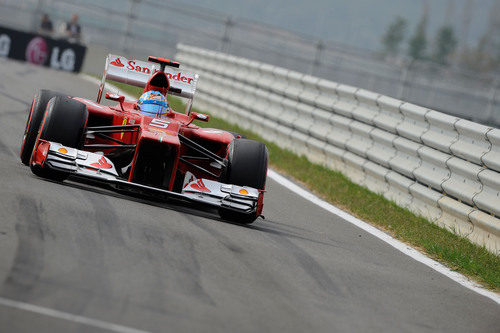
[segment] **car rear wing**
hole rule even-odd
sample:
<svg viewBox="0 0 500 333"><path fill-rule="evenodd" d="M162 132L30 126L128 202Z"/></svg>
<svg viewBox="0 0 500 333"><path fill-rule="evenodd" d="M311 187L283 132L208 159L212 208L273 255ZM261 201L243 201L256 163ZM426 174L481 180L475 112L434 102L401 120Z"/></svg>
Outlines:
<svg viewBox="0 0 500 333"><path fill-rule="evenodd" d="M106 80L110 80L139 87L144 88L152 74L161 69L162 67L170 82L170 87L167 93L173 95L189 99L186 108L186 113L189 114L196 89L199 75L178 68L180 64L173 62L158 61L159 58L150 57L149 59L155 62L149 62L137 60L129 60L121 56L110 54L106 57L106 62L97 98L98 104L101 100L105 86Z"/></svg>

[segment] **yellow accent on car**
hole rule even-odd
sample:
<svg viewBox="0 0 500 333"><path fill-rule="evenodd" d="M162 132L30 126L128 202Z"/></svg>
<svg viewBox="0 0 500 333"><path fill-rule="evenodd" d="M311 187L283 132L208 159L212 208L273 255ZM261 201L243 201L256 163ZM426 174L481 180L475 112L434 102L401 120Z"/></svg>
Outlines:
<svg viewBox="0 0 500 333"><path fill-rule="evenodd" d="M128 119L126 118L125 117L122 123L122 125L127 125ZM124 133L125 132L121 132L120 139L123 139Z"/></svg>

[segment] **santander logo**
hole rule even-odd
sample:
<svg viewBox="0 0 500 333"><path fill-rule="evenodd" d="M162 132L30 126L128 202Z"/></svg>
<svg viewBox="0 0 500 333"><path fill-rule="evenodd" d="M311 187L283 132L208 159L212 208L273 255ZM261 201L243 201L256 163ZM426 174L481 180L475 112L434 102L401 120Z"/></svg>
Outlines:
<svg viewBox="0 0 500 333"><path fill-rule="evenodd" d="M47 59L49 54L47 44L45 40L41 37L34 37L28 44L25 55L26 60L31 63L39 65L43 65Z"/></svg>
<svg viewBox="0 0 500 333"><path fill-rule="evenodd" d="M142 65L146 63L141 62L137 62L134 60L130 60L124 59L125 63L122 62L120 57L118 57L114 60L109 62L109 64L118 67L125 69L129 71L147 75L151 75L152 70L146 66ZM169 80L173 80L178 81L189 84L192 84L194 78L187 76L180 72L174 73L164 72ZM157 69L153 69L153 74L157 72Z"/></svg>
<svg viewBox="0 0 500 333"><path fill-rule="evenodd" d="M95 167L99 169L108 169L112 168L112 165L106 161L105 157L101 157L98 162L90 164L90 166Z"/></svg>
<svg viewBox="0 0 500 333"><path fill-rule="evenodd" d="M110 62L111 65L119 67L124 67L124 65L121 61L120 58L116 58L115 60Z"/></svg>
<svg viewBox="0 0 500 333"><path fill-rule="evenodd" d="M210 193L211 191L206 187L201 179L197 180L197 183L193 184L191 184L191 188L192 188L201 192Z"/></svg>

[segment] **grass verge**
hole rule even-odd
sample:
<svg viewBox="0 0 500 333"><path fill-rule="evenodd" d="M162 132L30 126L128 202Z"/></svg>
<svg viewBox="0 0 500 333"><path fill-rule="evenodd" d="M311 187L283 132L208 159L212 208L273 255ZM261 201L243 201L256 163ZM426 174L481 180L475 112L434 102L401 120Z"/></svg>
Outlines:
<svg viewBox="0 0 500 333"><path fill-rule="evenodd" d="M340 173L310 162L304 156L300 157L291 152L263 139L258 135L218 118L211 116L208 126L237 132L244 135L248 138L264 142L268 148L271 167L303 184L313 192L327 201L349 212L353 215L385 231L394 237L422 251L431 257L445 264L449 267L475 280L494 291L500 291L500 257L473 243L469 240L437 226L388 200L382 196L354 183ZM122 84L114 83L121 90L135 96L140 96L142 89ZM173 109L182 112L184 107L180 99L168 97ZM204 122L198 126L207 126Z"/></svg>

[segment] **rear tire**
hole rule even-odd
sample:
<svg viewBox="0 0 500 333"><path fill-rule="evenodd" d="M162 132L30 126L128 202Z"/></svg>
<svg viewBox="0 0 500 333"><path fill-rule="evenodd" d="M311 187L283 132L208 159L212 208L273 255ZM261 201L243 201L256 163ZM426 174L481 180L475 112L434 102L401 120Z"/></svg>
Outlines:
<svg viewBox="0 0 500 333"><path fill-rule="evenodd" d="M48 141L56 142L72 148L80 148L83 142L83 135L88 116L88 111L85 104L64 96L55 96L48 103L42 123L39 130L38 138ZM68 176L67 172L48 169L32 164L31 169L35 175L42 177L60 181L64 179Z"/></svg>
<svg viewBox="0 0 500 333"><path fill-rule="evenodd" d="M236 139L229 145L228 165L223 182L230 184L241 186L247 186L255 188L259 190L264 190L267 176L268 156L268 152L267 148L263 143L246 139ZM239 212L224 208L219 208L219 214L223 219L239 223L247 224L252 223L258 217L255 213L249 214Z"/></svg>
<svg viewBox="0 0 500 333"><path fill-rule="evenodd" d="M245 139L247 138L243 135L239 133L231 131L226 131L229 133L233 135L235 139Z"/></svg>
<svg viewBox="0 0 500 333"><path fill-rule="evenodd" d="M23 164L28 165L30 160L40 127L42 121L45 113L48 101L55 96L64 96L60 93L48 90L42 89L35 94L30 108L28 111L28 117L26 123L23 140L20 152L20 157Z"/></svg>

